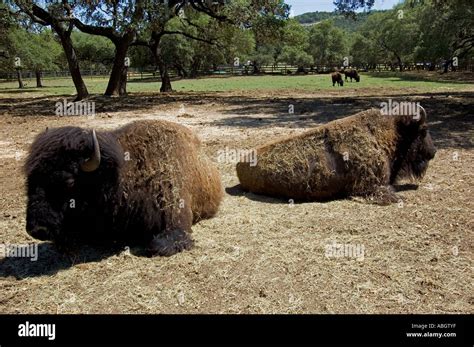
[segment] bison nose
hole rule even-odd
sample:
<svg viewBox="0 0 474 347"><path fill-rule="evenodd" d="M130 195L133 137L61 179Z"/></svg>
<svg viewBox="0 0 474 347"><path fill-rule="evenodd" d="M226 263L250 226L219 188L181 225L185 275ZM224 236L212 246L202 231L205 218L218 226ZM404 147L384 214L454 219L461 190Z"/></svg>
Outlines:
<svg viewBox="0 0 474 347"><path fill-rule="evenodd" d="M27 230L30 235L35 238L42 241L48 240L48 231L46 227L40 226L36 226L32 228L34 229Z"/></svg>

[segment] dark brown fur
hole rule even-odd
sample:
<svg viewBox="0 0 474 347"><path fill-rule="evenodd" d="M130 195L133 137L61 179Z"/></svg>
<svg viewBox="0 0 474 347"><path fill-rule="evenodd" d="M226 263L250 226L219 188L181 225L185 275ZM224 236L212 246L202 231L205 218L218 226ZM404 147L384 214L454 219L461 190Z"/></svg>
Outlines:
<svg viewBox="0 0 474 347"><path fill-rule="evenodd" d="M360 77L357 71L358 70L352 69L347 69L349 70L344 70L343 72L345 76L345 80L346 82L348 78L350 78L351 83L353 78L354 80L355 78L356 82L360 82Z"/></svg>
<svg viewBox="0 0 474 347"><path fill-rule="evenodd" d="M256 193L298 200L324 200L347 196L370 196L382 204L398 201L392 187L397 178L410 177L422 178L427 168L429 162L434 156L435 150L425 123L409 117L381 115L380 110L372 109L349 117L331 122L302 134L277 140L257 148L257 165L253 167L243 162L237 164L237 173L243 189Z"/></svg>
<svg viewBox="0 0 474 347"><path fill-rule="evenodd" d="M342 78L342 77L341 73L340 73L336 71L336 72L331 73L331 77L333 85L334 87L336 84L336 83L341 86L343 86L344 82Z"/></svg>
<svg viewBox="0 0 474 347"><path fill-rule="evenodd" d="M25 167L28 187L27 231L34 237L52 240L62 246L78 243L93 243L105 241L121 241L128 245L146 245L151 255L170 255L192 246L192 241L188 234L191 230L192 224L204 218L210 218L217 212L223 193L218 171L200 149L199 140L190 130L180 125L163 121L137 121L115 131L97 133L102 159L99 168L93 172L82 172L80 166L91 154L92 142L90 132L74 126L49 130L40 134L32 145ZM76 205L71 208L71 198Z"/></svg>

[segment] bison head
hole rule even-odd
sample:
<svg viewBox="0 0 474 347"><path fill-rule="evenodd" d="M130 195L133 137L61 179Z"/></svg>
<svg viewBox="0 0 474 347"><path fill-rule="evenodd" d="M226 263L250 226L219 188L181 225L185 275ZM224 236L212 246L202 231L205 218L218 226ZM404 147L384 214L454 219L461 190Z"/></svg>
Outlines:
<svg viewBox="0 0 474 347"><path fill-rule="evenodd" d="M111 191L118 180L118 170L122 163L123 153L116 140L110 135L105 133L97 135L94 131L88 131L75 127L65 127L45 131L38 136L32 145L25 166L25 171L27 178L27 193L28 197L26 230L32 237L42 240L60 241L71 230L80 225L86 225L88 216L93 219L95 213L101 214L100 204L106 199L105 195Z"/></svg>
<svg viewBox="0 0 474 347"><path fill-rule="evenodd" d="M426 111L420 106L419 106L422 113L417 117L403 117L399 125L399 135L402 143L400 147L403 153L400 158L401 162L401 166L398 177L411 177L417 179L423 177L427 170L429 161L435 157L436 149L431 138L426 121Z"/></svg>

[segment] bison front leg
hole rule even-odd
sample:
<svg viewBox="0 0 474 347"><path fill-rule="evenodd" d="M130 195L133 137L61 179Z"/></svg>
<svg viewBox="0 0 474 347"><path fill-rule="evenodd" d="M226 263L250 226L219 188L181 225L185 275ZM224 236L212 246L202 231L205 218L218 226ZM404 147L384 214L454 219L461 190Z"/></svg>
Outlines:
<svg viewBox="0 0 474 347"><path fill-rule="evenodd" d="M170 256L182 251L191 249L193 247L194 243L189 234L189 233L182 229L178 228L167 230L160 234L155 236L148 245L147 252L149 256Z"/></svg>
<svg viewBox="0 0 474 347"><path fill-rule="evenodd" d="M397 195L393 186L389 185L383 185L375 188L373 192L368 195L369 200L374 203L380 205L388 205L402 201L402 199Z"/></svg>
<svg viewBox="0 0 474 347"><path fill-rule="evenodd" d="M162 211L162 222L160 228L162 231L153 236L147 247L147 252L149 256L170 256L182 251L191 249L195 243L190 236L192 221L192 214L191 207L187 206L183 203L184 205Z"/></svg>

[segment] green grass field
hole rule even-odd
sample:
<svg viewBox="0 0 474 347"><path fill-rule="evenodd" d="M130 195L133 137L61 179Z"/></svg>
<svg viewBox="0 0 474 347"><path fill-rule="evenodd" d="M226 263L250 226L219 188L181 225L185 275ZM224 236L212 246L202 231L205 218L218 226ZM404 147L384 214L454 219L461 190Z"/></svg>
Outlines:
<svg viewBox="0 0 474 347"><path fill-rule="evenodd" d="M217 91L262 90L294 90L310 92L321 90L329 90L341 87L333 87L329 75L283 76L266 76L212 77L177 80L172 83L174 90L183 92L196 91L210 92ZM421 92L431 92L451 90L464 90L473 88L473 84L467 81L447 80L441 80L439 75L431 75L411 73L374 73L370 74L362 74L360 83L346 83L343 88L356 89L365 88L393 88L398 89L413 88ZM33 95L75 95L75 90L71 78L45 78L43 82L44 88L36 88L35 79L25 79L27 86L23 90L17 89L17 81L0 82L0 94L13 96L18 93L27 93ZM130 78L127 86L128 92L159 92L160 81L149 79ZM91 94L100 94L104 92L108 81L108 77L91 77L85 76L84 79Z"/></svg>

